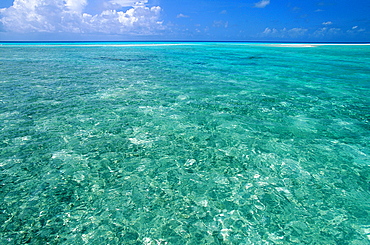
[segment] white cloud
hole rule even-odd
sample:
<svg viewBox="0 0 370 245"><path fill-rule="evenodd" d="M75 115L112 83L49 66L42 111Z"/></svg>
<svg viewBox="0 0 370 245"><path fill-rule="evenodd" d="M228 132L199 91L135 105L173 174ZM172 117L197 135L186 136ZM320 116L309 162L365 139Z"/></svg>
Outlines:
<svg viewBox="0 0 370 245"><path fill-rule="evenodd" d="M148 0L110 0L106 2L104 2L106 9L116 9L124 7L139 6L146 6L144 5L148 3Z"/></svg>
<svg viewBox="0 0 370 245"><path fill-rule="evenodd" d="M66 7L70 10L74 12L81 13L86 5L87 5L87 0L78 0L80 1L72 0L65 0L66 4L65 2Z"/></svg>
<svg viewBox="0 0 370 245"><path fill-rule="evenodd" d="M82 12L88 3L87 0L14 0L13 6L1 10L1 16L0 20L6 31L23 33L32 32L61 32L84 33L100 33L121 34L125 33L136 34L150 34L154 31L163 28L162 24L159 20L161 9L159 6L149 7L145 6L148 1L118 0L113 0L106 2L111 8L103 11L100 14L92 15ZM126 11L116 11L122 7L131 7Z"/></svg>
<svg viewBox="0 0 370 245"><path fill-rule="evenodd" d="M322 27L324 28L320 28L316 30L313 34L314 37L324 37L336 35L341 33L341 29L339 28L332 28Z"/></svg>
<svg viewBox="0 0 370 245"><path fill-rule="evenodd" d="M352 34L361 33L366 31L367 30L363 28L359 28L359 26L354 26L349 30L347 30L347 33Z"/></svg>
<svg viewBox="0 0 370 245"><path fill-rule="evenodd" d="M292 37L297 37L305 35L307 33L308 29L300 28L293 28L289 30L288 31L289 35Z"/></svg>
<svg viewBox="0 0 370 245"><path fill-rule="evenodd" d="M278 30L274 28L270 29L271 28L265 28L264 32L261 34L268 35L274 34L278 33Z"/></svg>
<svg viewBox="0 0 370 245"><path fill-rule="evenodd" d="M269 37L282 38L297 38L303 36L307 33L308 29L300 28L295 28L289 29L285 28L281 29L271 28L265 28L265 29L261 34L261 36Z"/></svg>
<svg viewBox="0 0 370 245"><path fill-rule="evenodd" d="M261 1L254 4L254 7L257 8L264 8L268 5L270 4L270 0L261 0Z"/></svg>
<svg viewBox="0 0 370 245"><path fill-rule="evenodd" d="M187 15L185 15L181 13L177 15L176 18L189 18L189 16Z"/></svg>
<svg viewBox="0 0 370 245"><path fill-rule="evenodd" d="M276 38L291 39L304 37L305 38L313 38L317 39L337 37L346 33L351 34L365 33L366 30L357 26L353 26L351 29L346 31L339 28L331 28L326 26L321 28L315 29L295 28L289 29L285 28L281 29L273 28L267 28L261 33L258 35L261 37Z"/></svg>
<svg viewBox="0 0 370 245"><path fill-rule="evenodd" d="M326 25L330 25L334 24L330 21L326 21L328 22L324 22L321 24Z"/></svg>
<svg viewBox="0 0 370 245"><path fill-rule="evenodd" d="M219 28L223 27L224 28L228 28L229 23L227 22L229 21L224 22L226 21L218 20L220 21L214 21L213 23L213 27Z"/></svg>
<svg viewBox="0 0 370 245"><path fill-rule="evenodd" d="M135 5L135 3L139 2L140 1L134 0L110 0L109 3L114 5L118 5L122 7L129 7ZM148 2L146 1L142 1L140 2L146 3Z"/></svg>

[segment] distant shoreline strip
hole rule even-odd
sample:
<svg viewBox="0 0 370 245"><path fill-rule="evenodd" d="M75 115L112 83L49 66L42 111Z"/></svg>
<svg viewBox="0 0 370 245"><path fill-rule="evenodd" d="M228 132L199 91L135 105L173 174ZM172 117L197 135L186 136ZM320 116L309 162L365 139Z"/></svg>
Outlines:
<svg viewBox="0 0 370 245"><path fill-rule="evenodd" d="M360 43L356 44L340 43L312 43L302 44L284 43L281 44L263 44L263 46L280 47L309 47L328 46L370 46L370 43Z"/></svg>

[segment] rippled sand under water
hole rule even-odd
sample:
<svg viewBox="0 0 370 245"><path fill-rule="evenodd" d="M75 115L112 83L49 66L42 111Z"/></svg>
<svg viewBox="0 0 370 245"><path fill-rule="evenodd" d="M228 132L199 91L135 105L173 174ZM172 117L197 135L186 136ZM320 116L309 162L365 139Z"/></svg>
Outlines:
<svg viewBox="0 0 370 245"><path fill-rule="evenodd" d="M370 244L369 192L370 134L370 46L318 46L314 48L232 43L176 43L172 45L121 45L116 43L93 46L64 44L60 46L31 44L9 44L0 46L0 163L1 185L0 244L280 244Z"/></svg>

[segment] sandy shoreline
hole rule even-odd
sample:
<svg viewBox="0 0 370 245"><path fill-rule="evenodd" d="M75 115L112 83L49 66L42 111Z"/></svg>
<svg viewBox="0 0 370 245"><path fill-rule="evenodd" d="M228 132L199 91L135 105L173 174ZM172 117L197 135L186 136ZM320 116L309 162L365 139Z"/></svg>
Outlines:
<svg viewBox="0 0 370 245"><path fill-rule="evenodd" d="M281 43L283 44L263 44L264 46L281 47L310 47L327 46L370 46L370 43L360 43L356 44L356 43L351 44L345 43L317 43L309 44L311 43L303 44L305 43L299 44L285 44Z"/></svg>

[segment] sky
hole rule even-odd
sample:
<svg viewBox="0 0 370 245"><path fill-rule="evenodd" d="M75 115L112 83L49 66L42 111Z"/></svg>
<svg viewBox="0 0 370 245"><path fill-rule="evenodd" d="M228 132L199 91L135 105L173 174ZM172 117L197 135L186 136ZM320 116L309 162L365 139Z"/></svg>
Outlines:
<svg viewBox="0 0 370 245"><path fill-rule="evenodd" d="M370 0L308 0L302 1L278 0L138 0L0 0L0 41L150 41L271 41L294 42L370 42Z"/></svg>

